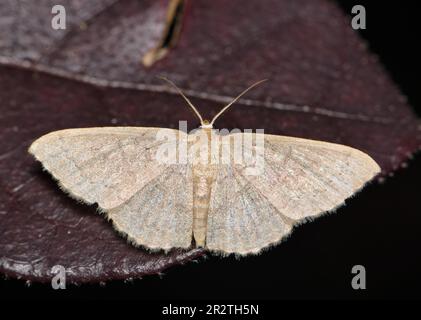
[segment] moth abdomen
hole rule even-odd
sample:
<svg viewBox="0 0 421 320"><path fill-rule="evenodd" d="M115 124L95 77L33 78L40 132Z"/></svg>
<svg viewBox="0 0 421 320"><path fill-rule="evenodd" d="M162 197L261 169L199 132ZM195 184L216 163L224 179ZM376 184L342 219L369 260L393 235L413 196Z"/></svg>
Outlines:
<svg viewBox="0 0 421 320"><path fill-rule="evenodd" d="M212 185L212 181L213 174L208 166L201 165L197 166L193 169L193 236L196 242L196 245L204 247L206 242L207 224L209 207L211 192Z"/></svg>

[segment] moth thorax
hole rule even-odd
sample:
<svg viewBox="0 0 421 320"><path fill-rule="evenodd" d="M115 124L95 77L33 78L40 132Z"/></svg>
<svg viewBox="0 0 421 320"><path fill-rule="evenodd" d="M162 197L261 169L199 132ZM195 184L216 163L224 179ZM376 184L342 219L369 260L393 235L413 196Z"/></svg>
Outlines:
<svg viewBox="0 0 421 320"><path fill-rule="evenodd" d="M209 188L208 186L208 182L205 176L200 176L198 180L197 187L197 195L200 197L204 197L208 195Z"/></svg>

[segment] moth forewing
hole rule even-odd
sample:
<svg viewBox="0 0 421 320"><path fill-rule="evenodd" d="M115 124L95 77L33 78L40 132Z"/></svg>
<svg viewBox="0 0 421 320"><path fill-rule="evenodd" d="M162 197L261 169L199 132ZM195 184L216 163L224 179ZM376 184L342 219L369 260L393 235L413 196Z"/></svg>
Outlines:
<svg viewBox="0 0 421 320"><path fill-rule="evenodd" d="M264 160L264 129L257 129L255 134L252 129L245 129L243 136L243 158L245 167L244 172L247 175L256 175L263 174L265 161Z"/></svg>
<svg viewBox="0 0 421 320"><path fill-rule="evenodd" d="M230 149L232 153L232 157L231 157L233 161L232 165L239 164L243 164L244 161L243 156L243 136L240 129L234 128L236 129L231 130L230 135L231 141L231 147Z"/></svg>
<svg viewBox="0 0 421 320"><path fill-rule="evenodd" d="M216 160L215 158L215 163L221 165L229 165L231 164L233 160L231 156L233 152L231 150L232 146L232 142L230 132L228 129L221 129L220 131L219 129L219 134L217 135L220 142L219 152L219 156Z"/></svg>
<svg viewBox="0 0 421 320"><path fill-rule="evenodd" d="M178 146L177 144L178 150L178 163L181 164L187 164L188 162L188 135L186 134L187 130L187 121L180 121L179 123L178 140Z"/></svg>
<svg viewBox="0 0 421 320"><path fill-rule="evenodd" d="M158 163L167 165L176 164L178 159L177 158L177 145L179 145L178 141L182 140L179 136L176 131L158 130L156 134L156 141L160 142L162 141L161 145L159 146L157 150L155 159Z"/></svg>

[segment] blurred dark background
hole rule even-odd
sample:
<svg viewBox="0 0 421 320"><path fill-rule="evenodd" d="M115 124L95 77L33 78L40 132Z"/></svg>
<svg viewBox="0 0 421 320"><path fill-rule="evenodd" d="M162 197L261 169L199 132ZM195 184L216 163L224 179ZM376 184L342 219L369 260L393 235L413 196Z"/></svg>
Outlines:
<svg viewBox="0 0 421 320"><path fill-rule="evenodd" d="M49 285L32 284L28 287L22 280L1 280L1 298L63 298L170 299L244 299L331 299L410 298L420 298L421 278L421 166L421 155L417 154L408 164L408 168L400 170L382 184L374 183L348 202L337 214L322 217L313 222L297 227L290 238L284 243L258 256L240 259L213 256L170 269L163 276L151 276L130 283L114 282L98 285L70 286L67 290L55 291ZM358 31L388 71L418 115L421 116L420 69L421 50L418 45L421 34L420 12L416 1L364 1L341 0L337 3L350 15L352 7L357 4L365 6L367 14L367 29ZM367 273L367 290L353 290L351 286L351 270L354 265L364 265Z"/></svg>
<svg viewBox="0 0 421 320"><path fill-rule="evenodd" d="M347 14L351 14L351 10L353 6L358 4L362 5L366 8L367 18L367 28L364 30L359 30L359 34L367 41L372 52L376 53L381 61L400 88L403 94L407 96L410 104L412 105L419 116L421 115L421 100L419 76L421 69L420 56L421 58L421 48L419 45L419 39L421 35L421 26L419 16L421 6L418 1L409 0L397 2L390 1L374 2L376 1L337 0L337 2Z"/></svg>

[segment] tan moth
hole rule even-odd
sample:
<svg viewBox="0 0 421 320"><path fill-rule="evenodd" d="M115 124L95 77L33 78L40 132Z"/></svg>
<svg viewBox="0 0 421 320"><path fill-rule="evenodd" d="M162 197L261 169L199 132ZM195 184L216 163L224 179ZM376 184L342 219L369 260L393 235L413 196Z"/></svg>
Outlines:
<svg viewBox="0 0 421 320"><path fill-rule="evenodd" d="M236 132L226 135L214 134L213 124L218 117L259 81L247 89L226 106L210 121L206 121L185 95L177 88L202 123L199 129L189 134L179 130L147 127L106 127L60 130L44 135L31 145L29 151L53 176L69 195L88 204L96 204L113 223L116 230L125 234L132 243L154 250L161 249L168 250L175 247L187 248L194 244L213 251L243 255L260 252L262 248L278 243L291 232L293 226L307 218L312 218L335 209L361 188L381 170L376 162L366 154L350 147L326 142L290 137L248 132ZM245 151L258 156L253 161L264 160L261 168L250 175L250 161L236 161L235 141L239 141ZM165 143L167 159L170 152L174 161L158 161ZM184 158L181 150L188 151ZM164 141L160 136L170 137Z"/></svg>

